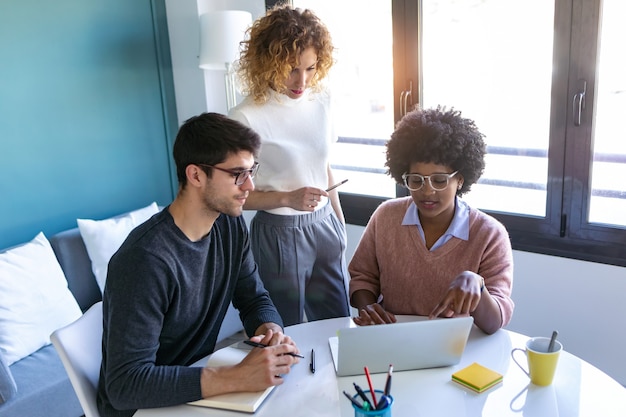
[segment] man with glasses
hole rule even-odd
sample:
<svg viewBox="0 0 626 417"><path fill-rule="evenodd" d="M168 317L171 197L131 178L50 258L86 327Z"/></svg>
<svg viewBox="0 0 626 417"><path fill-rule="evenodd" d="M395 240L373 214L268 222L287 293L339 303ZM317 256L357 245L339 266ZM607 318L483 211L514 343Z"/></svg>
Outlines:
<svg viewBox="0 0 626 417"><path fill-rule="evenodd" d="M386 201L376 210L369 222L349 266L351 305L360 311L355 321L359 325L378 324L396 322L395 314L418 315L436 317L473 316L475 324L489 335L510 322L514 307L511 297L513 274L512 251L508 234L504 226L491 216L471 207L460 198L477 182L484 170L485 142L473 121L462 117L460 112L439 107L426 110L417 109L405 116L398 124L387 145L387 166L392 177L410 191L410 196Z"/></svg>
<svg viewBox="0 0 626 417"><path fill-rule="evenodd" d="M171 204L133 231L110 261L103 299L103 353L98 392L98 408L101 416L132 416L136 409L176 405L223 393L242 391L260 391L283 382L280 376L289 372L291 366L298 361L296 344L282 331L282 320L261 281L250 249L247 228L241 215L243 206L254 185L252 181L258 167L255 157L260 145L260 138L253 130L225 116L213 113L205 113L188 120L180 127L173 150L179 184L178 194ZM238 310L246 332L254 341L268 346L263 349L253 349L242 362L234 366L214 368L188 366L213 352L222 322L231 301Z"/></svg>

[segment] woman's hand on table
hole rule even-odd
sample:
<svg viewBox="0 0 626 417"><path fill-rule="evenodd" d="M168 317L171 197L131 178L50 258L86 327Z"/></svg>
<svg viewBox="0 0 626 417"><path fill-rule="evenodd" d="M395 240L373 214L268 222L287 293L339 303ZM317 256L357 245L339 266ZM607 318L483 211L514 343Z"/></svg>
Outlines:
<svg viewBox="0 0 626 417"><path fill-rule="evenodd" d="M386 311L379 303L367 304L364 308L359 309L359 316L353 318L353 320L356 324L361 326L392 323L396 323L396 318L394 314Z"/></svg>

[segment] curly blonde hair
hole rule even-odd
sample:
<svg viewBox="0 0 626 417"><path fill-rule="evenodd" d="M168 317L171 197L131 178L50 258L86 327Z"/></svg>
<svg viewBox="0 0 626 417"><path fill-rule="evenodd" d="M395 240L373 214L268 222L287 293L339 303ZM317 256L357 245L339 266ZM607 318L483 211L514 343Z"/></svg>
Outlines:
<svg viewBox="0 0 626 417"><path fill-rule="evenodd" d="M300 55L306 49L313 47L317 55L316 72L310 83L310 88L315 91L321 91L321 82L327 75L334 62L333 55L334 48L329 31L317 16L309 9L302 10L298 8L293 8L287 4L273 6L262 18L257 19L247 31L248 39L241 42L241 53L237 71L242 87L242 92L253 97L255 103L265 103L269 97L268 92L270 88L278 91L282 89L288 79L293 68L299 65Z"/></svg>

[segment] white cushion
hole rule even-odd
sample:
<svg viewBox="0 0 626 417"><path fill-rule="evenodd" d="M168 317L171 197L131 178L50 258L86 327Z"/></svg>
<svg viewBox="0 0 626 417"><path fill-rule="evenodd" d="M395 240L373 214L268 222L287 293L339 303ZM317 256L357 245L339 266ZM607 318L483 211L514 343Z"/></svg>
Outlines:
<svg viewBox="0 0 626 417"><path fill-rule="evenodd" d="M49 336L53 331L74 321L82 315L81 309L67 286L67 280L48 241L42 232L31 241L0 254L0 348L8 365L29 355L44 346L50 344Z"/></svg>
<svg viewBox="0 0 626 417"><path fill-rule="evenodd" d="M154 201L151 205L131 212L124 215L103 220L77 219L78 226L92 264L92 270L94 274L101 291L104 291L109 259L119 248L133 229L150 218L153 215L159 211L157 204Z"/></svg>

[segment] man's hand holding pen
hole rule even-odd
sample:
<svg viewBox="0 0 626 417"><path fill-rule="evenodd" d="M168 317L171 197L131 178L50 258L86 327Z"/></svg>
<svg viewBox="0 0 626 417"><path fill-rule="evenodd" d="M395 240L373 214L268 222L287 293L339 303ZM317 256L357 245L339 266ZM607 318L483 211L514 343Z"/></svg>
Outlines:
<svg viewBox="0 0 626 417"><path fill-rule="evenodd" d="M245 340L243 343L254 347L261 348L267 348L271 346L267 345L249 340ZM299 358L303 358L305 357L297 353L292 352L288 352L283 354L288 355Z"/></svg>
<svg viewBox="0 0 626 417"><path fill-rule="evenodd" d="M247 374L250 379L256 382L256 390L261 390L266 388L270 385L279 385L283 383L282 375L288 374L292 366L300 361L301 356L297 347L290 337L285 335L280 332L275 332L268 330L266 334L254 336L243 342L254 347L246 357L234 368L241 368L246 370L244 374Z"/></svg>
<svg viewBox="0 0 626 417"><path fill-rule="evenodd" d="M283 384L284 380L281 376L289 373L292 366L300 361L298 348L291 338L285 335L279 330L274 330L270 327L262 326L257 330L266 332L252 337L247 342L258 347L254 348L235 366L203 367L201 381L202 396L204 397L231 392L244 391L261 391L270 386Z"/></svg>
<svg viewBox="0 0 626 417"><path fill-rule="evenodd" d="M251 346L261 348L270 348L284 345L289 350L286 352L282 352L283 355L289 355L296 358L304 358L299 352L295 342L290 337L285 335L280 331L270 329L269 328L265 334L258 334L243 342Z"/></svg>

